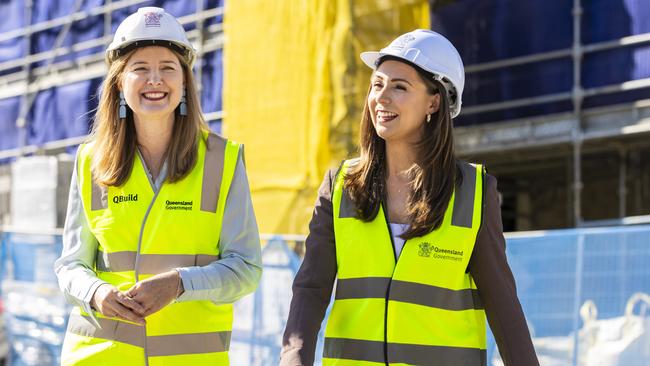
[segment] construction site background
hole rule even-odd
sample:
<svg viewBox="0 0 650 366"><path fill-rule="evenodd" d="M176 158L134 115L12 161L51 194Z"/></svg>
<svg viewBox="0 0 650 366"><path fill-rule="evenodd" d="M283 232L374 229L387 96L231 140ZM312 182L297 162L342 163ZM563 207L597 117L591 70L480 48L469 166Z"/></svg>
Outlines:
<svg viewBox="0 0 650 366"><path fill-rule="evenodd" d="M105 69L103 52L118 24L140 6L160 6L180 18L199 55L194 71L200 84L201 104L212 129L244 144L255 210L265 239L265 274L259 291L238 304L241 329L233 335L236 364L275 364L290 295L289 284L299 263L317 189L326 170L357 154L358 124L371 70L358 59L360 51L379 49L399 34L417 28L431 28L448 37L461 53L467 72L462 114L454 121L457 152L462 159L483 164L498 178L510 263L516 276L519 294L544 365L587 364L596 359L627 365L650 363L650 327L641 306L650 288L650 88L650 2L643 0L516 1L512 0L393 0L277 1L273 2L200 0L195 1L11 0L0 3L0 13L6 15L0 25L0 202L2 293L10 345L8 352L14 365L55 364L68 310L56 286L50 266L60 249L70 177L77 145L86 140ZM492 341L489 352L492 365L500 364ZM605 338L605 331L621 335L615 340ZM597 308L598 318L589 317Z"/></svg>

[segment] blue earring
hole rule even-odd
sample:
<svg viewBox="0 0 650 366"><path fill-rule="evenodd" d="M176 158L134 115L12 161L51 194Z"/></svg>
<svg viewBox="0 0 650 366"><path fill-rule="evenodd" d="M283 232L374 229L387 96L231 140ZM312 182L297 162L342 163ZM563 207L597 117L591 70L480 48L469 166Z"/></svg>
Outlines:
<svg viewBox="0 0 650 366"><path fill-rule="evenodd" d="M187 112L186 95L186 91L184 87L183 92L180 102L179 109L179 114L182 116L187 116Z"/></svg>
<svg viewBox="0 0 650 366"><path fill-rule="evenodd" d="M126 117L127 112L126 107L126 102L124 98L124 95L122 91L121 90L119 95L120 101L118 114L120 119L125 119Z"/></svg>

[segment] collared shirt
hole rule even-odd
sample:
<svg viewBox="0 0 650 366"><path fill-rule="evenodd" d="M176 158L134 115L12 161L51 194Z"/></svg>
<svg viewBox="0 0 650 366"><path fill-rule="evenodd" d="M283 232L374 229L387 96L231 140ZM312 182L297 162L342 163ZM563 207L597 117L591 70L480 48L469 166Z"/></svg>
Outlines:
<svg viewBox="0 0 650 366"><path fill-rule="evenodd" d="M220 259L205 266L199 266L176 268L180 275L185 291L175 301L209 300L219 304L231 303L256 289L262 270L260 241L258 228L252 205L247 177L243 160L243 147L241 148L233 178L226 200L220 239ZM97 241L91 232L82 205L82 200L77 181L77 165L75 162L70 189L66 220L63 232L63 248L61 256L55 262L54 267L61 290L69 303L79 306L85 311L92 315L90 303L97 288L105 282L97 277L93 269L98 245ZM147 171L147 175L155 191L161 188L167 177L167 162L164 163L157 178L153 180L139 151L138 156Z"/></svg>

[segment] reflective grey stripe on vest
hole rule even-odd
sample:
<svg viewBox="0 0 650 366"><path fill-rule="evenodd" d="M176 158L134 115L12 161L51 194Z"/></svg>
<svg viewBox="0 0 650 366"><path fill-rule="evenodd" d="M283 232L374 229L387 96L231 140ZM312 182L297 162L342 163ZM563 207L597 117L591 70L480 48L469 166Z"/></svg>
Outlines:
<svg viewBox="0 0 650 366"><path fill-rule="evenodd" d="M445 366L452 365L483 366L487 365L486 351L481 349L456 347L419 345L388 343L388 363L399 363L417 365ZM384 342L339 338L325 338L323 356L326 358L385 363L384 354Z"/></svg>
<svg viewBox="0 0 650 366"><path fill-rule="evenodd" d="M137 325L110 319L96 318L101 328L97 328L91 321L90 317L72 313L69 319L67 331L71 333L83 336L113 340L139 347L144 347L145 333L144 327Z"/></svg>
<svg viewBox="0 0 650 366"><path fill-rule="evenodd" d="M373 298L386 298L387 290L391 280L390 278L378 277L366 277L362 278L337 279L335 299L339 300L346 299Z"/></svg>
<svg viewBox="0 0 650 366"><path fill-rule="evenodd" d="M205 154L202 185L201 207L201 211L216 212L219 198L219 194L221 186L224 164L226 144L226 140L210 132L207 139L207 146Z"/></svg>
<svg viewBox="0 0 650 366"><path fill-rule="evenodd" d="M216 352L225 352L229 350L231 332L227 331L222 332L200 333L157 336L147 336L147 354L150 356L168 356L182 354L196 354Z"/></svg>
<svg viewBox="0 0 650 366"><path fill-rule="evenodd" d="M461 161L460 166L463 177L461 185L456 187L454 204L452 218L452 226L471 228L472 226L473 212L474 206L476 182L476 167L470 164Z"/></svg>
<svg viewBox="0 0 650 366"><path fill-rule="evenodd" d="M416 283L397 280L392 280L389 299L395 301L421 305L441 309L458 311L474 309L478 310L483 309L478 293L478 290L472 289L453 290L440 287Z"/></svg>
<svg viewBox="0 0 650 366"><path fill-rule="evenodd" d="M108 191L106 187L98 185L92 178L91 201L91 211L106 209L108 206Z"/></svg>
<svg viewBox="0 0 650 366"><path fill-rule="evenodd" d="M487 366L487 357L486 350L475 348L470 348L443 346L434 346L407 344L388 343L388 363L399 363L415 365L446 366L450 365Z"/></svg>
<svg viewBox="0 0 650 366"><path fill-rule="evenodd" d="M359 361L367 361L385 363L384 342L341 338L328 338L326 337L324 342L323 357L335 359L343 359Z"/></svg>
<svg viewBox="0 0 650 366"><path fill-rule="evenodd" d="M424 284L395 280L391 282L391 278L375 277L368 277L364 278L338 279L337 282L335 300L353 299L374 298L386 298L387 290L390 283L389 300L426 306L442 309L456 311L474 309L478 310L483 309L477 290L472 289L454 290Z"/></svg>
<svg viewBox="0 0 650 366"><path fill-rule="evenodd" d="M219 259L218 256L201 254L197 255L173 254L140 254L140 259L138 271L141 274L156 274L165 272L178 267L205 266ZM112 272L131 271L135 270L135 265L137 253L134 251L127 251L107 253L98 250L95 264L97 271Z"/></svg>
<svg viewBox="0 0 650 366"><path fill-rule="evenodd" d="M147 352L148 356L165 356L185 354L194 354L218 352L225 352L229 350L231 331L217 332L167 335L161 336L146 336ZM89 317L71 313L68 325L68 332L82 336L98 338L124 343L139 347L144 347L145 341L145 327L112 319L98 318L101 329L93 325Z"/></svg>
<svg viewBox="0 0 650 366"><path fill-rule="evenodd" d="M341 199L339 211L339 218L357 218L357 212L355 204L352 201L346 189L342 189Z"/></svg>

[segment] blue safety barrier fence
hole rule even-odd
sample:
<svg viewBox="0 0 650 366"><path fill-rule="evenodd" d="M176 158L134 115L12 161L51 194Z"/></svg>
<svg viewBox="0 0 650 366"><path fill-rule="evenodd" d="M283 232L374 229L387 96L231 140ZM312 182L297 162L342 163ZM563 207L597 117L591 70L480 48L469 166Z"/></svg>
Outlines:
<svg viewBox="0 0 650 366"><path fill-rule="evenodd" d="M629 299L636 293L650 293L650 225L564 230L508 234L507 239L508 259L516 279L518 292L542 365L574 365L583 364L578 357L586 357L584 343L579 338L584 325L579 309L590 300L598 311L597 319L612 319L622 317ZM1 245L2 294L6 330L10 344L10 365L59 365L60 351L69 309L58 289L52 267L61 250L61 235L40 235L3 232ZM301 263L298 253L303 249L301 237L271 236L265 238L263 253L264 272L258 290L235 304L235 320L231 350L231 364L236 365L276 365L280 354L282 333L285 325L291 299L291 282ZM491 365L499 365L500 361L493 338L488 334L488 357ZM650 355L639 350L634 356L650 365ZM320 364L321 344L317 353L317 364Z"/></svg>

